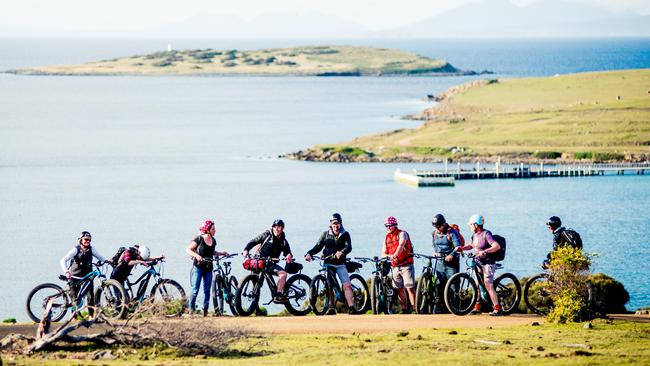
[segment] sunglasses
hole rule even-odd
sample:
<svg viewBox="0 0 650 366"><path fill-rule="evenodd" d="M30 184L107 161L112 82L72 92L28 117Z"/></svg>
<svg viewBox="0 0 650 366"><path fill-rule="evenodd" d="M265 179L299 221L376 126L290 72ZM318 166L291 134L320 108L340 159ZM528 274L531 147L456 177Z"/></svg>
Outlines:
<svg viewBox="0 0 650 366"><path fill-rule="evenodd" d="M331 225L340 225L341 223L337 221L333 221L332 220Z"/></svg>
<svg viewBox="0 0 650 366"><path fill-rule="evenodd" d="M82 238L82 241L86 242L90 242L91 240L91 238L90 238L84 237L86 238Z"/></svg>
<svg viewBox="0 0 650 366"><path fill-rule="evenodd" d="M385 224L386 229L387 228L391 227L395 227L397 225L393 224Z"/></svg>

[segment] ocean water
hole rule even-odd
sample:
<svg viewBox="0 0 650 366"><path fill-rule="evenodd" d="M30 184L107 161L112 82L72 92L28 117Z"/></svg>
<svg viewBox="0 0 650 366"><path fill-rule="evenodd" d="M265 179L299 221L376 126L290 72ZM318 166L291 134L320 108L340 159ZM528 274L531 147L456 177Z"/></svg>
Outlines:
<svg viewBox="0 0 650 366"><path fill-rule="evenodd" d="M400 120L401 116L419 111L427 106L422 97L474 79L470 77L344 78L234 77L58 77L0 74L0 243L0 318L15 317L25 321L24 302L29 289L42 282L56 282L60 258L74 245L80 230L93 232L93 245L107 257L124 244L145 244L168 257L164 275L176 279L189 291L190 262L184 250L206 217L216 220L219 248L235 253L279 216L286 220L288 240L299 258L315 243L332 212L340 212L353 240L353 256L378 255L384 234L383 219L388 215L397 216L401 227L411 234L417 252L430 252L430 217L439 212L460 225L465 237L470 236L465 222L472 213L484 213L488 228L508 238L507 270L521 276L533 274L551 247L551 237L543 223L548 216L557 215L583 235L586 251L598 253L593 271L606 273L622 281L630 293L629 309L650 305L647 234L650 229L650 181L648 175L509 180L461 181L453 188L416 189L393 182L394 169L424 168L426 164L331 164L280 160L276 156L317 144L333 143L367 133L417 126L417 122ZM457 67L476 70L489 69L506 76L538 76L582 71L650 67L650 41L642 39L617 40L521 41L367 41L357 43L401 48L448 60ZM1 39L0 44L0 70L48 64L78 62L164 50L169 40L29 40ZM282 41L173 40L174 48L255 48L290 46L306 42ZM316 264L305 265L305 273L316 274ZM236 274L245 274L236 259Z"/></svg>

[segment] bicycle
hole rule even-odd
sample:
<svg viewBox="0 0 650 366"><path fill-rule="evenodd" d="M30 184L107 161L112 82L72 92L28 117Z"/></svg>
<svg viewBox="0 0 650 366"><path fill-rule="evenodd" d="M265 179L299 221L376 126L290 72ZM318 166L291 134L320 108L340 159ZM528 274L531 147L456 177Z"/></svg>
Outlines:
<svg viewBox="0 0 650 366"><path fill-rule="evenodd" d="M267 257L261 258L256 256L248 259L256 262L255 268L251 268L251 273L244 278L237 290L235 297L235 303L237 314L241 316L250 316L258 307L262 288L266 282L270 290L272 300L262 305L269 305L278 294L276 282L273 277L273 271L274 265L281 259ZM304 316L310 312L310 308L307 299L311 279L304 274L298 273L302 268L301 264L296 263L295 269L287 279L284 290L284 294L288 300L284 305L286 309L290 314L298 316Z"/></svg>
<svg viewBox="0 0 650 366"><path fill-rule="evenodd" d="M64 318L68 310L75 311L88 307L88 315L92 317L97 309L111 319L118 319L122 317L125 311L124 300L126 296L125 290L119 282L111 279L106 279L104 266L108 261L100 261L93 264L93 271L82 277L72 276L71 279L78 280L72 284L65 275L59 275L59 280L69 282L65 289L55 283L43 283L31 290L27 297L26 308L29 318L35 322L40 322L44 312L50 302L50 318L52 322L57 322ZM100 285L94 294L89 294L90 286L96 278L100 279ZM89 303L84 303L84 297L88 297Z"/></svg>
<svg viewBox="0 0 650 366"><path fill-rule="evenodd" d="M332 256L324 257L312 256L312 258L321 261L321 267L318 274L311 279L311 284L309 290L309 303L313 312L317 315L322 315L335 311L336 302L339 301L347 303L343 292L337 278L335 270L332 265L323 263L327 259L334 257ZM354 304L353 311L357 313L363 313L367 311L368 299L368 286L362 276L357 273L353 273L349 275L351 281ZM356 272L363 266L359 263L346 260L346 267L349 272Z"/></svg>
<svg viewBox="0 0 650 366"><path fill-rule="evenodd" d="M371 262L375 265L375 269L372 272L370 290L371 307L373 314L381 314L379 313L391 314L395 313L393 305L397 297L396 292L392 285L391 268L390 257L379 258L375 256L374 258L358 257L353 258L363 263L367 262Z"/></svg>
<svg viewBox="0 0 650 366"><path fill-rule="evenodd" d="M454 275L448 280L445 287L444 296L445 303L448 309L455 315L466 315L472 310L479 299L479 288L481 293L481 299L487 302L491 305L489 297L485 289L482 270L476 261L475 255L471 253L466 254L460 253L468 257L466 272L461 272ZM512 273L505 273L496 278L493 283L501 308L503 314L507 315L516 310L521 298L521 287L517 278ZM496 267L498 269L503 268L501 264L497 262Z"/></svg>
<svg viewBox="0 0 650 366"><path fill-rule="evenodd" d="M442 298L443 290L442 285L444 281L441 275L437 270L438 264L443 258L439 255L430 256L422 254L415 253L413 257L427 259L428 263L422 270L422 275L417 284L415 299L415 311L419 314L432 314L441 312L444 302Z"/></svg>
<svg viewBox="0 0 650 366"><path fill-rule="evenodd" d="M524 286L523 296L527 307L534 313L545 317L553 308L553 302L548 291L546 289L549 279L549 274L544 272L534 275L527 280Z"/></svg>
<svg viewBox="0 0 650 366"><path fill-rule="evenodd" d="M164 316L169 317L173 317L180 316L184 311L186 304L186 297L185 292L181 285L174 280L162 278L161 274L164 258L161 258L148 261L147 270L136 280L132 282L127 279L125 282L125 289L130 311L132 311L140 304L149 299L155 304L160 306ZM155 282L147 297L147 289L152 276L155 280ZM155 266L160 263L160 271ZM136 285L138 286L134 296L134 289Z"/></svg>
<svg viewBox="0 0 650 366"><path fill-rule="evenodd" d="M230 310L233 315L237 315L237 311L235 303L235 297L237 289L239 285L237 278L233 275L230 274L232 269L230 261L223 261L223 268L220 261L226 259L232 258L238 255L237 253L220 257L216 256L214 259L208 258L203 260L212 261L214 265L213 272L213 278L211 292L215 314L219 315L223 315L225 311L224 302L228 304Z"/></svg>

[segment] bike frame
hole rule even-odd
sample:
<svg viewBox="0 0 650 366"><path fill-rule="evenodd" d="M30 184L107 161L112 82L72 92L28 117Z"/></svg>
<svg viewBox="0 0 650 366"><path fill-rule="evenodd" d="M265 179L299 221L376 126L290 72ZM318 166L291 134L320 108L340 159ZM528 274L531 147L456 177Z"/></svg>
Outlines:
<svg viewBox="0 0 650 366"><path fill-rule="evenodd" d="M83 299L87 295L90 286L96 278L106 278L105 274L98 268L105 263L98 262L93 264L93 270L85 276L81 277L70 277L78 281L72 284L68 283L68 287L67 290L71 296L71 299L74 304L70 304L70 306L78 306ZM74 286L79 286L79 291L74 291Z"/></svg>
<svg viewBox="0 0 650 366"><path fill-rule="evenodd" d="M132 282L127 279L125 282L125 290L127 294L131 300L135 300L139 302L143 302L146 297L147 290L150 280L153 276L156 280L156 282L160 282L160 272L154 266L159 262L157 261L152 262L145 272L139 277L136 281ZM138 284L137 296L135 298L133 295L133 287Z"/></svg>

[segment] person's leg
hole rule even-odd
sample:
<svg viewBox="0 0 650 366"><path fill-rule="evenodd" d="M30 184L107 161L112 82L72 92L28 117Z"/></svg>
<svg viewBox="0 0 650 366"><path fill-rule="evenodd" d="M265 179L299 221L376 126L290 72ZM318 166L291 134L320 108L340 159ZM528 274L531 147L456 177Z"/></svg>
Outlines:
<svg viewBox="0 0 650 366"><path fill-rule="evenodd" d="M404 281L401 273L399 267L392 267L392 274L393 286L397 289L397 293L402 309L406 309L407 303L406 296L404 288ZM391 304L387 304L387 306L391 306Z"/></svg>
<svg viewBox="0 0 650 366"><path fill-rule="evenodd" d="M354 301L352 287L347 269L344 265L336 265L336 272L343 289L344 295L346 299L349 308L353 308L354 304Z"/></svg>
<svg viewBox="0 0 650 366"><path fill-rule="evenodd" d="M196 309L196 300L200 286L200 280L201 278L199 269L193 266L191 273L191 285L192 289L188 304L189 310L193 313Z"/></svg>
<svg viewBox="0 0 650 366"><path fill-rule="evenodd" d="M201 270L202 273L201 273L203 285L203 291L204 295L203 308L204 316L208 312L210 299L210 295L212 280L212 271L205 271Z"/></svg>
<svg viewBox="0 0 650 366"><path fill-rule="evenodd" d="M495 265L488 264L483 266L484 278L485 287L492 302L494 311L499 313L501 310L500 303L499 305L497 294L494 287L493 282L495 270Z"/></svg>
<svg viewBox="0 0 650 366"><path fill-rule="evenodd" d="M406 289L411 306L414 306L415 302L415 269L413 264L409 265L403 266L401 270L404 281L404 286ZM402 308L405 309L407 308Z"/></svg>
<svg viewBox="0 0 650 366"><path fill-rule="evenodd" d="M284 296L284 289L287 277L287 272L283 270L282 271L278 271L278 277L277 290L277 294L280 298Z"/></svg>

